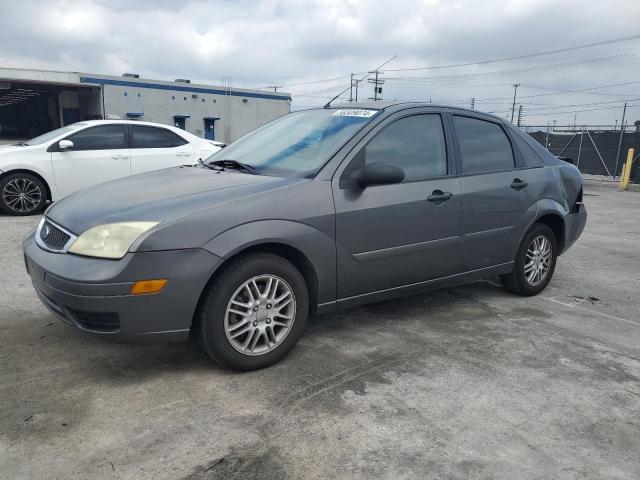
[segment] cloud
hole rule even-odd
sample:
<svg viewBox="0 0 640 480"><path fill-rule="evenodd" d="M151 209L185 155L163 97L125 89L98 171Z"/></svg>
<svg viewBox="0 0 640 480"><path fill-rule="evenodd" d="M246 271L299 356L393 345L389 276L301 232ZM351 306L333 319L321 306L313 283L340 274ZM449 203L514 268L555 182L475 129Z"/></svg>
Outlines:
<svg viewBox="0 0 640 480"><path fill-rule="evenodd" d="M220 83L222 76L232 76L234 86L259 87L341 77L331 82L282 88L294 94L294 106L319 105L348 85L351 72L365 72L397 53L398 57L388 68L428 66L497 58L588 43L636 33L640 4L635 0L614 0L607 2L531 0L396 0L392 1L338 0L193 1L154 0L111 0L77 1L27 0L3 3L0 19L0 66L81 71L120 75L125 71L161 79L185 78L208 83ZM522 96L549 92L553 89L573 89L615 83L640 76L640 58L631 55L624 59L553 69L526 71L526 67L640 51L640 40L590 49L514 62L441 70L385 73L384 97L412 100L437 99L465 103L474 96L480 109L507 111L513 82L520 82ZM522 100L529 120L540 124L552 118L548 115L532 116L549 104L568 105L628 98L584 93ZM577 114L586 122L610 123L620 114L613 109ZM443 82L427 79L432 76L473 74L482 75ZM637 87L603 90L604 92L636 95ZM494 71L525 69L525 74L486 74ZM562 114L556 120L573 121L573 113ZM360 89L361 97L371 94L368 83ZM640 117L640 108L630 112Z"/></svg>

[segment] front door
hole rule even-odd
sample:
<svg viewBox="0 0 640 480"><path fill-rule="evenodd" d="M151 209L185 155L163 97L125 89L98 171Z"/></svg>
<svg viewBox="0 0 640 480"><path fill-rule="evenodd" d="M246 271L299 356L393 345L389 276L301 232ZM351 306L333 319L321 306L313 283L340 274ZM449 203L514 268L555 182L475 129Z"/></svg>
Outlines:
<svg viewBox="0 0 640 480"><path fill-rule="evenodd" d="M523 232L536 215L535 203L540 193L540 183L542 179L537 171L518 168L510 140L502 126L495 122L470 116L453 115L453 123L458 141L462 174L461 178L462 196L462 242L466 270L475 270L503 264L514 260L515 252Z"/></svg>
<svg viewBox="0 0 640 480"><path fill-rule="evenodd" d="M446 276L458 271L459 237L461 200L459 179L450 175L451 168L441 115L430 113L408 115L404 113L387 120L366 136L361 147L348 159L346 169L338 171L333 183L336 212L336 228L338 288L338 298L343 300L365 294ZM393 164L403 169L406 178L401 183L360 188L348 180L358 168L374 163Z"/></svg>
<svg viewBox="0 0 640 480"><path fill-rule="evenodd" d="M87 128L66 138L73 143L73 147L65 150L60 150L57 143L52 146L52 163L56 185L60 196L66 196L80 189L130 175L130 158L125 125L113 124Z"/></svg>

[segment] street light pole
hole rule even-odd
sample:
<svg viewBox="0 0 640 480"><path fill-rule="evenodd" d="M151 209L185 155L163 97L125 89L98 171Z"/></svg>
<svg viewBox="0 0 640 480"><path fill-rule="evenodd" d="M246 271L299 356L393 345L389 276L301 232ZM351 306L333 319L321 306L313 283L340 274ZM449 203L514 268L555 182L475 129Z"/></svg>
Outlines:
<svg viewBox="0 0 640 480"><path fill-rule="evenodd" d="M521 85L518 83L514 84L513 83L514 90L514 94L512 107L511 118L511 122L513 123L515 111L516 98L517 92L517 88Z"/></svg>

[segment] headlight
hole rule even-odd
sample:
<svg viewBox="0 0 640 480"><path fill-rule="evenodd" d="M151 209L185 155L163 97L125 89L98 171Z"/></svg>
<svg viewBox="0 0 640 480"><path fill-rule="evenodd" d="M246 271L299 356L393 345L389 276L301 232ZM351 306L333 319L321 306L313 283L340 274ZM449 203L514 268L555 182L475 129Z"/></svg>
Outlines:
<svg viewBox="0 0 640 480"><path fill-rule="evenodd" d="M83 232L71 246L68 251L76 254L94 257L115 259L119 259L123 257L136 239L141 235L159 223L160 222L122 222L95 226Z"/></svg>

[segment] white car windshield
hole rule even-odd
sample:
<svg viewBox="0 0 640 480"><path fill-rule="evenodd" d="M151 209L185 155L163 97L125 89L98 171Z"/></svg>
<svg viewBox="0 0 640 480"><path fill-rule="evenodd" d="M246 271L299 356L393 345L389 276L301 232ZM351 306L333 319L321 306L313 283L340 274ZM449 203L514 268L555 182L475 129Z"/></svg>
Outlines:
<svg viewBox="0 0 640 480"><path fill-rule="evenodd" d="M39 145L47 142L59 136L61 136L74 130L83 127L87 125L86 123L77 123L59 128L36 137L24 143L29 146Z"/></svg>
<svg viewBox="0 0 640 480"><path fill-rule="evenodd" d="M343 108L341 109L317 109L292 113L269 123L251 132L208 158L206 163L213 162L234 161L248 165L260 174L280 176L310 176L316 173L336 151L377 114L379 110Z"/></svg>

